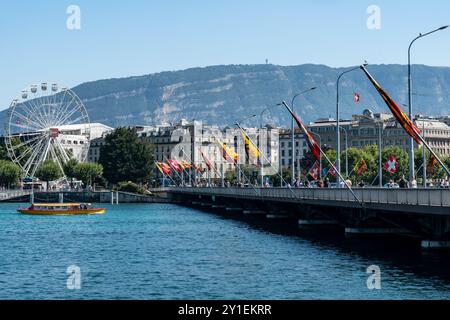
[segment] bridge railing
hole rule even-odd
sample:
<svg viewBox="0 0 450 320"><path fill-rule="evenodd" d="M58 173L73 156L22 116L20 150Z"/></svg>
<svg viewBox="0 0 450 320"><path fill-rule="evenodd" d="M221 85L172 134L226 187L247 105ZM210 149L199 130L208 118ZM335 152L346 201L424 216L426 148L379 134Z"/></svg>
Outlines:
<svg viewBox="0 0 450 320"><path fill-rule="evenodd" d="M237 197L244 198L262 198L296 200L296 199L311 200L337 201L342 202L355 202L357 201L351 193L346 189L341 189L297 188L293 189L285 188L172 188L171 191L183 193ZM394 205L413 205L450 207L450 189L398 189L354 188L353 191L360 200L366 203L393 204Z"/></svg>
<svg viewBox="0 0 450 320"><path fill-rule="evenodd" d="M31 193L31 190L24 191L20 190L3 190L5 191L0 191L0 200L7 200L9 199L23 196L28 195Z"/></svg>

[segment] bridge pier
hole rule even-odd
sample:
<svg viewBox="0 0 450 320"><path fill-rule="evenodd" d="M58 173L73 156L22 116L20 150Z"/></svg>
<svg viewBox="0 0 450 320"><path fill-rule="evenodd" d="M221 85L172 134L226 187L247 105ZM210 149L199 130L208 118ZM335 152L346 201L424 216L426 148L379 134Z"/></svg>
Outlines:
<svg viewBox="0 0 450 320"><path fill-rule="evenodd" d="M450 249L450 241L439 241L427 240L423 240L421 243L422 250L423 249Z"/></svg>
<svg viewBox="0 0 450 320"><path fill-rule="evenodd" d="M244 210L243 213L245 215L266 215L266 212L262 210Z"/></svg>
<svg viewBox="0 0 450 320"><path fill-rule="evenodd" d="M338 222L334 220L330 220L314 219L299 219L298 222L298 224L300 227L305 226L337 226L338 224Z"/></svg>
<svg viewBox="0 0 450 320"><path fill-rule="evenodd" d="M243 210L242 208L232 207L226 207L226 211L229 212L242 212Z"/></svg>
<svg viewBox="0 0 450 320"><path fill-rule="evenodd" d="M345 235L347 236L368 235L397 235L406 234L409 232L408 231L400 228L388 227L361 227L355 228L351 227L347 227L346 229L345 227Z"/></svg>

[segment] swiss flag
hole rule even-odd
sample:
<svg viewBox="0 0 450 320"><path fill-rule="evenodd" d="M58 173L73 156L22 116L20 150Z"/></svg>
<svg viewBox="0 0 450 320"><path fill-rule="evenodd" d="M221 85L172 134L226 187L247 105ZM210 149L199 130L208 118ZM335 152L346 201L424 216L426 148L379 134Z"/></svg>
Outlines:
<svg viewBox="0 0 450 320"><path fill-rule="evenodd" d="M332 176L332 177L336 177L337 176L336 167L336 163L334 163L332 167L329 169L328 174Z"/></svg>
<svg viewBox="0 0 450 320"><path fill-rule="evenodd" d="M320 173L320 166L318 161L317 160L311 169L310 168L309 174L314 180L318 180Z"/></svg>
<svg viewBox="0 0 450 320"><path fill-rule="evenodd" d="M181 165L178 161L174 160L168 160L168 162L171 168L176 171L178 172L182 172L183 170L182 166Z"/></svg>
<svg viewBox="0 0 450 320"><path fill-rule="evenodd" d="M359 94L355 92L353 95L354 95L354 101L355 103L359 103L360 101L360 95Z"/></svg>
<svg viewBox="0 0 450 320"><path fill-rule="evenodd" d="M395 156L391 155L387 160L387 161L384 165L384 170L392 174L396 172L398 168L399 164Z"/></svg>

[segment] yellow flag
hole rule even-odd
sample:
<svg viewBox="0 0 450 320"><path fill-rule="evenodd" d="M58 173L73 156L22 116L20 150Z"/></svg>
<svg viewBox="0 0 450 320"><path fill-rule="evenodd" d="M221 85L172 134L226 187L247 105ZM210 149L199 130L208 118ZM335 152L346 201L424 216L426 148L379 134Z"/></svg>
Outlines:
<svg viewBox="0 0 450 320"><path fill-rule="evenodd" d="M244 140L245 149L247 154L248 159L249 158L252 156L256 158L259 158L260 156L260 152L258 148L252 143L246 133L241 128L241 133Z"/></svg>

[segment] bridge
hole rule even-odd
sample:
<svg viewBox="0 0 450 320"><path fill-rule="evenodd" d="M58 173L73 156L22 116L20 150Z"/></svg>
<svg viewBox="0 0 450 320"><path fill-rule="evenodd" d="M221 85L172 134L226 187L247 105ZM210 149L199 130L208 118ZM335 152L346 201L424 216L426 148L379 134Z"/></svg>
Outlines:
<svg viewBox="0 0 450 320"><path fill-rule="evenodd" d="M28 196L31 194L31 190L3 190L5 191L0 191L0 202L3 201L7 201L22 197L27 196Z"/></svg>
<svg viewBox="0 0 450 320"><path fill-rule="evenodd" d="M164 190L171 198L179 204L192 206L205 210L220 211L226 214L237 214L263 217L267 219L285 219L295 221L302 229L329 226L343 229L347 236L376 235L398 235L412 237L421 241L422 248L435 248L450 247L450 189L405 189L353 188L354 196L348 189L280 188L184 188L179 187Z"/></svg>

